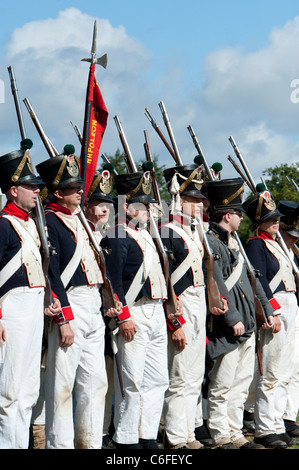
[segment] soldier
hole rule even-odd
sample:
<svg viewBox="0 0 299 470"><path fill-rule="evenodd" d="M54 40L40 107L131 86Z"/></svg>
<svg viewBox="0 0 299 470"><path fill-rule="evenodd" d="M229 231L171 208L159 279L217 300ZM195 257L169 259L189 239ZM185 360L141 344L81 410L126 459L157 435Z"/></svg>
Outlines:
<svg viewBox="0 0 299 470"><path fill-rule="evenodd" d="M164 408L165 440L165 447L172 449L185 448L198 449L204 446L194 436L196 410L201 391L205 368L206 328L206 306L204 273L202 268L203 248L197 228L198 218L202 217L203 205L202 201L204 197L201 192L201 187L203 183L202 174L202 167L195 164L179 166L165 170L164 175L168 187L173 199L173 209L170 218L170 222L161 227L161 237L170 255L170 274L175 292L181 303L183 310L183 317L176 327L169 323L168 358L169 377L170 383L165 395ZM201 425L203 424L201 415Z"/></svg>
<svg viewBox="0 0 299 470"><path fill-rule="evenodd" d="M269 323L273 328L260 330L260 339L262 350L262 357L263 375L257 377L257 385L255 393L255 442L260 443L269 448L285 448L292 443L291 438L286 434L283 419L283 415L287 398L286 385L290 379L293 370L294 352L294 343L292 339L295 332L295 321L297 310L296 285L289 256L276 241L281 213L276 207L275 203L268 191L261 191L244 202L243 208L248 216L255 225L255 233L249 240L246 248L246 252L253 265L261 274L260 280L264 290L275 312L274 323Z"/></svg>
<svg viewBox="0 0 299 470"><path fill-rule="evenodd" d="M114 214L114 202L110 194L112 190L112 179L113 165L109 164L105 164L102 171L96 171L96 172L90 187L84 205L84 209L86 217L99 243L100 243L107 230L109 221L114 222L113 218ZM112 415L113 417L112 409L114 392L113 361L113 352L111 346L111 340L109 324L111 318L105 317L106 330L105 349L105 360L108 384L108 387L105 399L105 409L103 429L103 448L115 448L111 439Z"/></svg>
<svg viewBox="0 0 299 470"><path fill-rule="evenodd" d="M246 440L242 433L243 421L243 410L254 371L255 353L256 323L253 291L247 275L247 270L236 239L233 235L238 229L242 218L242 208L243 182L241 178L207 182L208 197L210 201L209 215L210 223L207 235L212 250L217 259L214 263L214 276L220 292L228 300L228 311L223 315L211 317L213 322L209 322L207 352L211 365L209 373L208 408L208 427L216 447L223 448L252 448L263 447ZM256 286L256 294L261 301L267 316L271 316L273 311L258 280Z"/></svg>
<svg viewBox="0 0 299 470"><path fill-rule="evenodd" d="M149 219L149 204L154 202L150 196L151 186L149 172L140 172L115 176L115 183L118 196L118 205L119 211L117 225L107 230L107 235L102 242L102 246L109 249L110 253L106 258L108 268L114 290L125 307L118 323L119 331L117 338L118 353L122 376L124 393L122 398L120 388L115 382L115 414L114 419L115 433L113 438L119 448L158 448L156 441L163 404L164 394L168 384L167 357L167 342L166 323L163 302L167 297L167 289L158 254L152 238L146 229Z"/></svg>
<svg viewBox="0 0 299 470"><path fill-rule="evenodd" d="M298 306L295 323L294 339L295 343L295 350L293 355L294 361L294 366L287 389L287 401L283 417L286 431L288 435L295 438L299 436L299 428L296 423L299 407L299 311ZM298 257L298 250L296 244L299 237L299 204L292 201L280 201L278 205L278 210L282 215L280 219L280 232L290 252L290 256L292 256L296 265L299 266ZM288 354L292 357L288 350Z"/></svg>
<svg viewBox="0 0 299 470"><path fill-rule="evenodd" d="M45 280L40 251L40 238L35 224L29 213L36 207L40 187L44 184L39 177L34 174L30 154L32 143L28 138L21 141L21 148L0 157L0 185L7 201L0 215L0 319L0 448L15 449L27 449L29 444L29 429L32 409L38 399L40 380L40 368L44 313L48 315L56 315L60 310L60 302L55 298L53 306L44 307Z"/></svg>
<svg viewBox="0 0 299 470"><path fill-rule="evenodd" d="M49 273L53 288L58 293L62 306L62 314L50 325L48 333L48 348L45 384L46 423L46 448L97 448L101 448L105 397L107 384L104 356L104 340L105 326L101 312L101 299L100 288L103 281L102 273L89 241L87 233L78 217L83 189L83 182L79 174L79 162L72 146L66 146L63 153L39 164L36 168L46 183L48 191L52 196L52 201L46 207L45 211L50 240L58 254L51 259Z"/></svg>

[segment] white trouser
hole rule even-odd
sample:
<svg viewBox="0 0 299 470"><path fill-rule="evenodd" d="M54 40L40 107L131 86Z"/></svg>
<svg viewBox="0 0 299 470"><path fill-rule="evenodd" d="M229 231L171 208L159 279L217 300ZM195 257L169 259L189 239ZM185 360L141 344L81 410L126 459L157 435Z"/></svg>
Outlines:
<svg viewBox="0 0 299 470"><path fill-rule="evenodd" d="M164 394L168 384L167 355L167 337L165 316L162 302L143 298L134 303L130 310L131 316L137 330L133 341L127 342L119 333L117 337L118 351L125 398L121 397L119 382L115 369L115 410L114 423L115 429L114 440L121 444L133 444L138 443L139 439L156 439L162 413Z"/></svg>
<svg viewBox="0 0 299 470"><path fill-rule="evenodd" d="M281 328L280 332L273 334L271 330L260 330L260 338L263 374L258 376L256 392L256 402L255 411L256 429L255 433L257 437L275 433L284 433L285 429L283 421L283 415L286 408L287 400L287 387L292 374L294 365L295 343L295 321L297 309L297 300L294 293L280 292L274 295L275 298L281 306L281 315L280 313Z"/></svg>
<svg viewBox="0 0 299 470"><path fill-rule="evenodd" d="M104 355L104 341L105 325L100 311L101 297L97 286L82 286L68 290L68 298L73 311L74 317L70 324L75 336L73 345L68 348L59 347L60 340L59 327L53 323L49 330L48 337L48 351L46 369L45 394L46 410L46 447L51 449L72 448L101 448L105 398L107 387L107 380Z"/></svg>
<svg viewBox="0 0 299 470"><path fill-rule="evenodd" d="M32 409L38 398L40 382L40 370L42 335L43 331L44 288L19 287L11 290L1 301L2 319L0 320L6 331L6 342L1 347L3 355L3 361L0 365L0 449L28 449L29 441L29 431Z"/></svg>
<svg viewBox="0 0 299 470"><path fill-rule="evenodd" d="M182 327L186 337L187 345L183 351L177 351L169 333L168 348L169 387L165 394L164 411L164 423L168 441L171 445L175 445L194 441L195 419L197 407L204 375L205 365L206 335L206 312L205 287L196 288L190 287L183 292L179 297L183 308L183 315L186 322Z"/></svg>
<svg viewBox="0 0 299 470"><path fill-rule="evenodd" d="M295 352L294 356L295 360L294 369L288 388L288 399L286 408L285 413L283 418L292 421L296 421L299 409L299 308L297 308L295 332Z"/></svg>
<svg viewBox="0 0 299 470"><path fill-rule="evenodd" d="M253 377L255 357L255 334L253 333L249 339L239 344L237 348L217 358L209 374L208 413L208 425L211 436L216 444L222 439L227 439L233 441L242 438L243 418L244 407L248 394L249 387Z"/></svg>

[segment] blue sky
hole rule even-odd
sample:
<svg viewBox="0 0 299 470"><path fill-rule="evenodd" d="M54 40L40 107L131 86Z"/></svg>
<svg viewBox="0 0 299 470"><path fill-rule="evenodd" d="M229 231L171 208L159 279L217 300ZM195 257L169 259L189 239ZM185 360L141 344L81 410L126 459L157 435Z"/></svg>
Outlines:
<svg viewBox="0 0 299 470"><path fill-rule="evenodd" d="M2 154L18 145L19 139L7 74L7 66L13 64L21 98L25 95L30 99L57 148L62 149L66 142L75 139L69 121L82 125L88 65L79 61L90 54L93 20L98 19L98 55L108 52L108 66L106 70L97 68L97 76L109 113L108 127L103 141L102 151L113 154L119 145L112 115L119 115L136 159L143 155L143 129L149 130L152 150L163 164L170 166L173 162L143 114L146 106L163 127L158 102L163 100L167 108L179 147L186 163L190 163L196 154L186 127L192 124L209 162L220 161L224 166L223 177L237 176L227 160L227 155L233 152L227 137L233 135L256 178L268 167L298 160L299 138L299 106L290 101L291 81L299 77L299 21L295 20L299 12L298 1L265 0L242 2L233 0L208 2L199 0L142 2L138 1L60 1L42 2L32 1L8 3L0 0L1 29L0 34L0 78L5 84L5 102L0 104ZM34 137L36 153L36 164L47 157L39 143L25 110L23 110L30 136Z"/></svg>

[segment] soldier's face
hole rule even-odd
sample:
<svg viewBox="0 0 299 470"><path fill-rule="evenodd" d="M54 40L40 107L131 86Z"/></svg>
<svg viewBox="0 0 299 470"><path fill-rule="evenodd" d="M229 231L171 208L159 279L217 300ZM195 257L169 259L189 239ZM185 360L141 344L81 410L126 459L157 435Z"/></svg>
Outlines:
<svg viewBox="0 0 299 470"><path fill-rule="evenodd" d="M230 231L232 231L233 232L238 230L241 222L243 219L243 215L241 211L240 210L236 210L233 212L228 214L229 216L229 225Z"/></svg>
<svg viewBox="0 0 299 470"><path fill-rule="evenodd" d="M102 201L94 199L95 200L90 200L85 207L85 212L87 219L94 223L95 225L100 224L98 225L103 225L107 223L109 218L109 216L111 209L112 204L109 203L105 201Z"/></svg>
<svg viewBox="0 0 299 470"><path fill-rule="evenodd" d="M35 185L21 185L17 186L10 187L10 193L12 196L15 204L22 209L28 212L36 206L37 200L38 195L40 191L39 187Z"/></svg>
<svg viewBox="0 0 299 470"><path fill-rule="evenodd" d="M280 219L279 218L275 218L275 219L268 220L263 222L259 225L258 229L264 231L268 233L272 236L276 235L279 229L279 223Z"/></svg>
<svg viewBox="0 0 299 470"><path fill-rule="evenodd" d="M149 204L135 203L130 203L132 204L127 204L125 205L125 209L128 215L132 218L139 222L139 223L144 224L149 220L149 212L150 208Z"/></svg>
<svg viewBox="0 0 299 470"><path fill-rule="evenodd" d="M65 188L56 191L54 194L58 201L58 203L69 209L71 213L72 212L80 205L83 192L83 188L82 184L75 184Z"/></svg>
<svg viewBox="0 0 299 470"><path fill-rule="evenodd" d="M198 218L202 216L203 210L203 204L202 199L196 198L189 196L184 196L184 198L181 198L181 205L183 214L189 216L193 218Z"/></svg>

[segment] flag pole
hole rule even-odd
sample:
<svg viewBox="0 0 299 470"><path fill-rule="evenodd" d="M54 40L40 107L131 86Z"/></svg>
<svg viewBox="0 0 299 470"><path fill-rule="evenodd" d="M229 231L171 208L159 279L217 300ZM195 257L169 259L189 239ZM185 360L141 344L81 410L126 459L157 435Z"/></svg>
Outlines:
<svg viewBox="0 0 299 470"><path fill-rule="evenodd" d="M102 65L105 69L107 66L107 54L104 54L101 58L96 58L96 47L97 25L95 20L94 24L93 37L91 51L91 58L85 58L80 60L90 62L90 66L88 83L86 97L85 111L82 144L81 148L80 165L81 176L84 182L86 182L87 166L87 162L89 145L90 125L90 121L91 113L93 102L93 89L95 80L94 75L95 65L97 64ZM81 204L83 208L85 197L86 197L85 190L85 184L83 190L83 195Z"/></svg>

